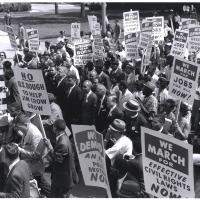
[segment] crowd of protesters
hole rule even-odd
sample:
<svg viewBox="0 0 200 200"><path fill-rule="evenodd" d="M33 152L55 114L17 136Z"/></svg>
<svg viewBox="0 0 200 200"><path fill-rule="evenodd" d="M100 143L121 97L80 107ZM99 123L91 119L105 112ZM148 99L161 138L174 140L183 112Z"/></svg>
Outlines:
<svg viewBox="0 0 200 200"><path fill-rule="evenodd" d="M144 74L141 74L141 60L143 51L139 48L139 58L131 60L127 60L123 41L120 38L121 28L117 20L115 26L107 25L107 34L102 34L104 45L104 58L90 61L85 66L74 66L74 57L73 44L65 36L63 30L55 43L45 41L45 51L40 50L37 54L29 51L27 42L23 40L24 25L20 23L19 35L20 41L19 46L21 50L14 58L12 62L6 59L6 52L0 52L0 65L4 72L2 79L6 82L7 96L2 103L7 105L7 111L1 111L0 120L0 128L1 160L5 160L0 167L0 197L30 197L29 180L35 179L40 189L40 195L48 197L68 197L74 184L78 183L80 178L80 169L74 145L72 130L71 124L95 125L97 131L103 135L105 146L107 169L112 196L117 197L128 189L119 188L118 180L125 175L127 171L134 177L130 192L133 197L149 197L144 191L141 152L141 126L146 127L178 139L194 145L194 153L199 153L198 147L199 143L200 97L199 86L197 90L193 107L181 101L179 112L177 112L178 101L168 94L168 89L173 61L170 51L173 41L174 34L168 22L165 27L166 33L164 40L153 47L149 64ZM42 116L42 121L48 140L43 139L41 131L30 119L32 114L23 110L13 70L14 67L42 70L49 98L51 109L51 116ZM50 148L47 158L49 164L47 169L44 160L38 149L42 149L41 140ZM44 175L45 169L51 173L51 186ZM110 41L115 40L115 51L111 51ZM193 59L186 54L185 59ZM83 38L87 36L82 34Z"/></svg>

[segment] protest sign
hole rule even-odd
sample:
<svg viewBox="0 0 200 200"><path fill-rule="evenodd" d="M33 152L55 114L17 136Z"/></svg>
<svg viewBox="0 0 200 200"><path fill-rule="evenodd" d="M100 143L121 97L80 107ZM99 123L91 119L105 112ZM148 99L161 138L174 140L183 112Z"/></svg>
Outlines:
<svg viewBox="0 0 200 200"><path fill-rule="evenodd" d="M95 36L95 28L97 21L97 17L93 15L94 16L89 16L88 14L88 19L90 30L93 36L94 34Z"/></svg>
<svg viewBox="0 0 200 200"><path fill-rule="evenodd" d="M107 174L105 158L105 153L104 146L103 135L99 133L95 130L93 126L81 125L72 125L73 134L77 153L85 185L92 186L100 187L106 189L108 194L108 197L111 197L108 179Z"/></svg>
<svg viewBox="0 0 200 200"><path fill-rule="evenodd" d="M95 59L103 59L104 57L104 52L103 39L101 37L95 36L94 36L93 51L94 60Z"/></svg>
<svg viewBox="0 0 200 200"><path fill-rule="evenodd" d="M145 187L145 191L150 194L156 197L163 198L183 198L194 197L194 187L193 166L193 162L192 157L193 149L192 145L188 144L173 137L147 128L142 127L141 130L142 152L143 162L143 170Z"/></svg>
<svg viewBox="0 0 200 200"><path fill-rule="evenodd" d="M195 19L183 18L181 19L182 23L181 29L183 30L187 30L188 29L196 26L197 24L197 20Z"/></svg>
<svg viewBox="0 0 200 200"><path fill-rule="evenodd" d="M34 52L38 52L39 48L39 34L37 29L26 29L28 42L29 46L29 50Z"/></svg>
<svg viewBox="0 0 200 200"><path fill-rule="evenodd" d="M184 58L187 42L188 34L188 32L185 32L181 30L176 30L175 35L172 46L171 50L170 55L174 56L178 56L179 57Z"/></svg>
<svg viewBox="0 0 200 200"><path fill-rule="evenodd" d="M12 48L16 50L18 50L18 48L15 36L13 29L11 26L6 26L6 31L8 34L11 45Z"/></svg>
<svg viewBox="0 0 200 200"><path fill-rule="evenodd" d="M76 40L74 44L74 64L75 66L80 65L85 65L88 61L92 61L93 59L93 57L92 44L90 40L81 39L83 40Z"/></svg>
<svg viewBox="0 0 200 200"><path fill-rule="evenodd" d="M20 97L22 104L24 110L27 111L43 115L50 115L51 111L48 96L45 85L42 72L41 70L36 70L28 69L24 70L23 68L14 67L14 74L17 81L18 90L20 95Z"/></svg>
<svg viewBox="0 0 200 200"><path fill-rule="evenodd" d="M132 33L140 32L140 26L139 15L139 11L131 11L129 12L125 12L124 11L123 16L124 32L125 34Z"/></svg>
<svg viewBox="0 0 200 200"><path fill-rule="evenodd" d="M144 48L142 49L146 49L150 40L152 40L152 34L153 22L148 21L144 20L142 22L142 28L140 36L139 47Z"/></svg>
<svg viewBox="0 0 200 200"><path fill-rule="evenodd" d="M95 29L94 34L94 35L98 36L96 35L100 36L101 34L101 30L100 23L96 23L94 26Z"/></svg>
<svg viewBox="0 0 200 200"><path fill-rule="evenodd" d="M145 51L144 59L143 64L143 66L151 64L150 63L150 61L152 49L152 41L150 40Z"/></svg>
<svg viewBox="0 0 200 200"><path fill-rule="evenodd" d="M6 98L6 94L8 91L8 89L5 85L5 81L0 81L0 111L6 110L7 108L7 104L3 104L3 99ZM0 69L0 79L3 80L4 80L5 76L4 78L4 73L3 69Z"/></svg>
<svg viewBox="0 0 200 200"><path fill-rule="evenodd" d="M187 43L188 41L188 48L189 54L196 54L200 49L200 26L197 27L189 28L189 35Z"/></svg>
<svg viewBox="0 0 200 200"><path fill-rule="evenodd" d="M125 35L125 44L126 58L129 59L134 59L138 57L138 42L137 35L136 33L133 33Z"/></svg>
<svg viewBox="0 0 200 200"><path fill-rule="evenodd" d="M71 40L73 41L80 38L80 23L72 23L71 26Z"/></svg>
<svg viewBox="0 0 200 200"><path fill-rule="evenodd" d="M173 67L172 68L170 81L169 86L169 95L170 95L175 98L183 101L191 105L193 105L194 98L195 96L195 92L197 88L197 83L199 72L199 68L200 68L198 64L180 58L174 57Z"/></svg>
<svg viewBox="0 0 200 200"><path fill-rule="evenodd" d="M157 17L147 17L146 20L153 22L152 34L153 36L154 41L160 41L164 40L164 18L163 16L159 16Z"/></svg>

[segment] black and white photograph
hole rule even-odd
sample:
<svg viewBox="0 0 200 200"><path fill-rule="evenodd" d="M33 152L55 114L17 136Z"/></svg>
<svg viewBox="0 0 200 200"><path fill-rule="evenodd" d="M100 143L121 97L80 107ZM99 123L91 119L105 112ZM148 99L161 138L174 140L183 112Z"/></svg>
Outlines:
<svg viewBox="0 0 200 200"><path fill-rule="evenodd" d="M70 1L0 1L0 198L200 198L200 2L196 1L187 2L159 1L154 2L124 1Z"/></svg>

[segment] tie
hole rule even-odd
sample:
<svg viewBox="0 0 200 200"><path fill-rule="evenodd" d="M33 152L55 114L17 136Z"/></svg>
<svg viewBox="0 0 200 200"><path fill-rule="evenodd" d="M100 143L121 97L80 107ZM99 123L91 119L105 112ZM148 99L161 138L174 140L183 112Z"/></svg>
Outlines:
<svg viewBox="0 0 200 200"><path fill-rule="evenodd" d="M100 102L100 106L98 110L98 116L100 113L103 102L101 98Z"/></svg>

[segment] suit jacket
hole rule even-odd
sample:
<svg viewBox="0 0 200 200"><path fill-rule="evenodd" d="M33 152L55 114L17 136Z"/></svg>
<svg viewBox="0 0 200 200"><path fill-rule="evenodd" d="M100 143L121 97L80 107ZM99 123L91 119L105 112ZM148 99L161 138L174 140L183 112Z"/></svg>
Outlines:
<svg viewBox="0 0 200 200"><path fill-rule="evenodd" d="M111 82L109 76L103 72L99 75L99 82L101 83L105 86L107 90L110 90L111 84Z"/></svg>
<svg viewBox="0 0 200 200"><path fill-rule="evenodd" d="M94 125L95 121L95 116L97 108L97 99L98 99L95 93L92 92L88 97L86 102L86 98L84 98L82 99L81 108L80 120L81 124L86 125Z"/></svg>
<svg viewBox="0 0 200 200"><path fill-rule="evenodd" d="M107 104L106 106L107 99L106 95L103 101L102 106L101 103L100 99L98 99L97 106L97 110L96 114L95 121L96 130L100 132L103 132L101 131L105 130L106 126L106 123L105 123L108 113ZM101 105L101 107L99 106Z"/></svg>
<svg viewBox="0 0 200 200"><path fill-rule="evenodd" d="M26 162L21 160L11 169L11 170L6 180L4 190L1 194L0 192L0 198L26 198L30 197L30 187L29 183L30 177L30 173L29 168Z"/></svg>
<svg viewBox="0 0 200 200"><path fill-rule="evenodd" d="M57 136L57 139L55 147L53 152L52 153L53 160L52 165L52 185L56 185L57 188L58 184L60 187L68 189L71 188L71 187L73 183L73 174L75 171L75 167L73 159L72 149L70 141L68 137L65 133L63 135L62 132L59 138Z"/></svg>
<svg viewBox="0 0 200 200"><path fill-rule="evenodd" d="M69 87L67 84L67 81L66 76L60 83L58 87L57 85L55 96L56 94L56 99L58 104L62 110L63 111L64 111L64 107L66 100L66 93Z"/></svg>
<svg viewBox="0 0 200 200"><path fill-rule="evenodd" d="M107 123L106 130L108 128L111 123L112 123L114 119L123 119L124 114L122 110L117 106L110 112L109 111L107 117L106 121L106 125Z"/></svg>
<svg viewBox="0 0 200 200"><path fill-rule="evenodd" d="M63 111L63 116L67 124L71 124L73 123L77 124L79 120L80 116L81 105L82 97L82 92L80 88L76 85L69 94L67 90L67 93L65 90L63 93L65 92L65 102L63 106L64 110Z"/></svg>
<svg viewBox="0 0 200 200"><path fill-rule="evenodd" d="M126 123L126 136L127 136L132 140L133 144L133 152L134 150L137 151L133 153L140 152L141 152L141 129L142 125L144 127L150 128L150 125L147 120L143 115L143 114L139 112L137 117L132 119L130 117L124 116L124 120Z"/></svg>

